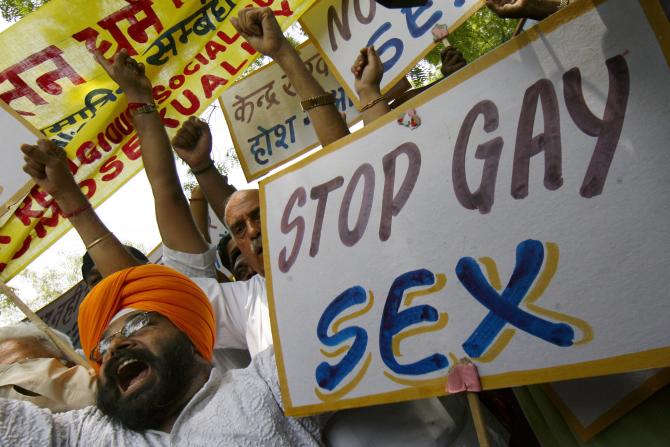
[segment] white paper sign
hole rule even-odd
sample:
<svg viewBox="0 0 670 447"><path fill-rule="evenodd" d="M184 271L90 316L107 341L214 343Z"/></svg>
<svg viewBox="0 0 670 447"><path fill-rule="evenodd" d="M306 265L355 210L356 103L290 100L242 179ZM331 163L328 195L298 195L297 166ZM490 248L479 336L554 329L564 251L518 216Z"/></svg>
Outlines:
<svg viewBox="0 0 670 447"><path fill-rule="evenodd" d="M21 144L34 144L41 134L36 130L31 130L30 126L0 100L0 133L2 137L2 163L0 163L0 206L0 219L16 201L21 199L21 192L27 193L27 188L24 192L26 184L30 181L30 177L22 171L22 167L24 163L23 154L19 149Z"/></svg>
<svg viewBox="0 0 670 447"><path fill-rule="evenodd" d="M669 301L666 280L670 268L669 197L670 81L667 20L650 19L660 10L656 0L576 3L429 90L412 104L423 123L415 130L399 125L392 114L261 183L266 260L274 340L287 414L294 415L443 394L449 367L465 356L476 364L485 389L552 381L670 365Z"/></svg>
<svg viewBox="0 0 670 447"><path fill-rule="evenodd" d="M317 146L318 140L307 113L301 110L300 99L280 67L274 62L263 67L225 91L221 98L221 104L235 148L247 181L257 179L271 170ZM346 114L347 121L350 125L360 120L360 114L334 76L313 44L308 41L298 48L299 55L314 77L326 91L334 91L336 98L335 105L339 111Z"/></svg>
<svg viewBox="0 0 670 447"><path fill-rule="evenodd" d="M547 384L544 388L549 397L559 410L571 429L585 441L596 435L650 397L657 391L670 383L670 369L652 369L640 371Z"/></svg>
<svg viewBox="0 0 670 447"><path fill-rule="evenodd" d="M330 68L358 107L354 86L354 80L349 71L362 47L374 45L377 50L384 65L384 77L382 81L382 93L386 93L394 85L429 52L434 45L431 31L437 25L446 25L449 31L453 31L482 6L483 0L429 0L425 6L412 8L388 9L378 4L373 0L320 0L301 17L300 22L307 33L320 49L327 61Z"/></svg>

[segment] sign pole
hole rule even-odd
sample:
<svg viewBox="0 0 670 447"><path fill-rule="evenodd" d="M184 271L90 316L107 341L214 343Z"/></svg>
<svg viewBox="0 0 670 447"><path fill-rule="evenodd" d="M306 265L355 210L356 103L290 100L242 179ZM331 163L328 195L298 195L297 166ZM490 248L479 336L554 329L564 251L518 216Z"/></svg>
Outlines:
<svg viewBox="0 0 670 447"><path fill-rule="evenodd" d="M12 289L7 286L4 282L0 282L0 291L12 301L26 316L32 323L48 336L48 337L65 355L69 360L86 368L89 369L90 367L86 361L68 344L58 336L54 334L52 330L48 327L40 317L36 314L16 295Z"/></svg>

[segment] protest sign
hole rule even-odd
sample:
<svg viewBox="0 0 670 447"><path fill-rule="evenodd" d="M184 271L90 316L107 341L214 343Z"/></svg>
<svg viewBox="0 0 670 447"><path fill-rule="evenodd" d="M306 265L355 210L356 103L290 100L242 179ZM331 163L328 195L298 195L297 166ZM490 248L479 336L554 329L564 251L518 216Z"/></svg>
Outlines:
<svg viewBox="0 0 670 447"><path fill-rule="evenodd" d="M145 65L147 74L152 81L154 98L168 132L172 135L187 117L199 114L233 82L257 55L253 49L234 29L228 19L244 6L270 6L283 29L294 22L315 0L210 0L198 2L185 2L181 0L113 0L101 2L53 0L0 34L0 50L3 56L0 66L0 99L56 143L66 148L70 169L95 207L141 169L140 150L123 94L96 63L91 53L97 49L109 59L122 48ZM69 229L52 199L38 187L33 187L9 220L0 229L0 280L8 280Z"/></svg>
<svg viewBox="0 0 670 447"><path fill-rule="evenodd" d="M670 29L655 0L630 1L578 1L403 105L401 109L261 182L262 217L269 305L286 414L296 415L444 394L448 369L464 356L476 364L485 389L570 379L670 365L669 304L665 282L670 266L668 175L670 153L665 149L670 135ZM414 131L397 118L405 112L415 117Z"/></svg>
<svg viewBox="0 0 670 447"><path fill-rule="evenodd" d="M40 138L41 134L22 118L2 102L0 100L0 134L2 135L3 159L0 165L0 224L5 215L27 192L27 188L23 188L31 178L22 171L23 162L23 155L18 149L22 143L34 143L36 139Z"/></svg>
<svg viewBox="0 0 670 447"><path fill-rule="evenodd" d="M247 181L255 180L275 168L315 147L319 144L316 134L306 112L302 112L299 98L279 65L273 62L256 71L225 91L219 100L239 159ZM360 114L334 76L330 73L327 65L313 44L309 41L300 45L297 49L306 66L325 91L332 91L336 98L336 107L346 115L347 122L351 125L360 119Z"/></svg>
<svg viewBox="0 0 670 447"><path fill-rule="evenodd" d="M543 388L547 395L556 406L569 427L585 442L608 427L662 388L670 383L670 369L655 369L584 379L546 384Z"/></svg>
<svg viewBox="0 0 670 447"><path fill-rule="evenodd" d="M375 45L384 66L384 76L381 87L384 94L404 77L434 46L432 30L437 26L450 32L457 28L484 4L483 0L429 0L425 6L412 8L388 9L377 4L375 0L321 0L302 16L300 23L326 60L333 74L354 102L356 106L360 108L353 84L354 80L348 71L363 46Z"/></svg>

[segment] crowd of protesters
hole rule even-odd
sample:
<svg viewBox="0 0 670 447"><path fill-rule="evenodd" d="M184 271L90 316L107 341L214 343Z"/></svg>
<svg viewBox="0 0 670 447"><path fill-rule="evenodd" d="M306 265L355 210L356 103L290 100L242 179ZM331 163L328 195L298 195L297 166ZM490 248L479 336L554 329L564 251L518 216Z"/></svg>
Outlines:
<svg viewBox="0 0 670 447"><path fill-rule="evenodd" d="M301 418L285 417L280 396L266 291L259 192L253 189L236 191L212 161L212 137L208 124L192 116L170 141L153 99L151 83L140 64L122 49L111 62L98 55L97 61L124 92L142 150L142 159L155 201L155 213L163 246L162 265L150 264L144 254L121 243L100 220L70 173L63 150L46 140L21 147L26 159L24 170L53 198L87 247L81 274L91 290L77 312L82 353L91 369L74 364L29 322L0 331L0 445L335 445L348 446L387 445L438 446L478 444L461 395L350 410ZM302 101L322 145L327 145L350 133L334 103L334 98L312 76L282 32L269 8L246 8L230 21L256 51L273 59L281 67ZM383 69L378 53L371 47L363 49L351 67L365 125L380 117L420 91L410 92L392 104L380 92ZM525 17L540 20L570 3L563 0L487 0L487 6L502 17ZM190 168L199 185L186 200L175 166L173 150ZM458 50L446 47L442 54L444 78L467 65ZM220 241L209 241L207 204L228 230ZM507 445L508 439L504 429L490 417L489 436L493 445ZM227 274L216 269L217 257Z"/></svg>

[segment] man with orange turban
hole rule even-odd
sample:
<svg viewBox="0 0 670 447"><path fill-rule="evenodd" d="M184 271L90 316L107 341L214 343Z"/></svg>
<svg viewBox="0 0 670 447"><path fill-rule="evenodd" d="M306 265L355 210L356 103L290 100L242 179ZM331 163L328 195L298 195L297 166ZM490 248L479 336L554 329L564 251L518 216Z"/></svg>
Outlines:
<svg viewBox="0 0 670 447"><path fill-rule="evenodd" d="M284 417L272 347L257 356L249 368L223 374L210 364L215 337L214 313L207 297L190 279L166 266L146 265L126 269L110 275L94 288L81 305L78 320L82 346L99 375L99 391L97 405L56 415L25 402L0 399L0 445L124 445L287 445L322 445L321 432L325 417L292 418Z"/></svg>

